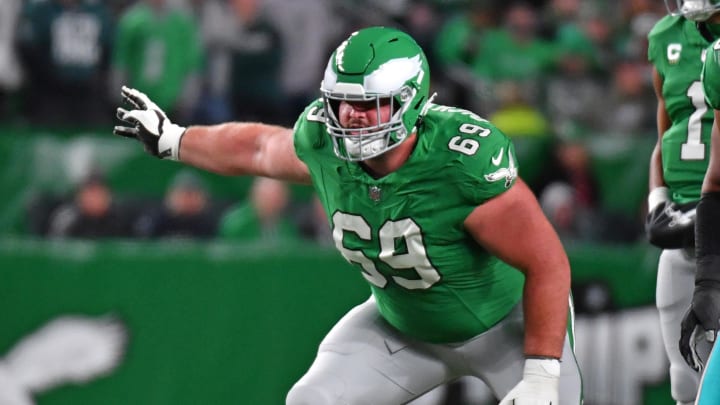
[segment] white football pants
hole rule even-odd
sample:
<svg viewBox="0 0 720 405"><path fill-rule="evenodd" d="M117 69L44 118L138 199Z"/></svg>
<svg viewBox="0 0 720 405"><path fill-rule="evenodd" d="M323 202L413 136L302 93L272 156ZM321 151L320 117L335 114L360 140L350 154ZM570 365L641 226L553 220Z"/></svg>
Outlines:
<svg viewBox="0 0 720 405"><path fill-rule="evenodd" d="M431 344L408 338L390 326L378 313L374 299L370 299L354 308L338 322L320 344L318 354L309 370L291 389L286 400L286 405L394 405L405 404L434 388L461 376L475 376L484 381L497 398L502 398L521 380L524 365L523 342L523 320L520 304L503 320L488 331L470 340L454 344ZM567 335L561 362L560 405L578 405L581 401L581 381L580 372L571 347L571 336Z"/></svg>

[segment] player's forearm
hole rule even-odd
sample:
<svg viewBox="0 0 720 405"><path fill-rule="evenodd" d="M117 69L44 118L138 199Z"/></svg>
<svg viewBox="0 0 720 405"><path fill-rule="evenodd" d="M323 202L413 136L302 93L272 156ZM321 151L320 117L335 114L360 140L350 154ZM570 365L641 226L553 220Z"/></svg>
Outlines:
<svg viewBox="0 0 720 405"><path fill-rule="evenodd" d="M295 156L292 144L292 134L289 129L277 126L257 123L242 123L235 122L208 126L190 126L182 137L179 156L181 161L199 168L225 175L248 175L268 177L283 180L304 183L310 182L306 167Z"/></svg>
<svg viewBox="0 0 720 405"><path fill-rule="evenodd" d="M570 285L570 268L566 257L561 248L547 263L539 264L533 268L526 269L526 280L524 292L525 334L525 354L529 356L538 356L560 358L562 354L563 346L567 328Z"/></svg>
<svg viewBox="0 0 720 405"><path fill-rule="evenodd" d="M657 69L653 69L653 85L657 99L656 122L658 135L656 144L651 156L650 162L649 179L649 190L665 186L662 165L662 139L665 133L671 126L671 121L667 112L666 105L662 91L663 83L663 79L660 75Z"/></svg>
<svg viewBox="0 0 720 405"><path fill-rule="evenodd" d="M653 150L650 160L649 175L649 190L651 191L656 188L660 187L664 187L665 185L662 167L662 159L661 146L659 141Z"/></svg>

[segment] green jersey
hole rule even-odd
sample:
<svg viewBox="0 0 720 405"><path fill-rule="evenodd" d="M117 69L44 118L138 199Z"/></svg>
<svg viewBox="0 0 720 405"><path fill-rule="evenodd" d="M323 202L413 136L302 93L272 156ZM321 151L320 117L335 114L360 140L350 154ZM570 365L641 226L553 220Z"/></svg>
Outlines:
<svg viewBox="0 0 720 405"><path fill-rule="evenodd" d="M649 59L654 65L663 80L662 93L665 103L665 107L671 121L671 126L662 136L662 160L664 180L670 191L672 200L680 204L698 200L704 175L708 164L710 135L714 116L706 103L700 76L705 49L709 43L700 33L694 22L681 17L666 16L657 23L649 35Z"/></svg>
<svg viewBox="0 0 720 405"><path fill-rule="evenodd" d="M720 40L716 40L712 45L708 47L703 67L701 78L707 102L713 110L720 110Z"/></svg>
<svg viewBox="0 0 720 405"><path fill-rule="evenodd" d="M479 246L464 228L464 219L480 204L513 186L517 173L513 146L508 138L487 121L465 110L437 105L431 107L418 131L417 143L410 157L398 170L378 179L369 175L356 163L341 160L335 154L325 126L322 101L311 103L295 125L295 149L310 171L314 186L328 216L337 248L349 262L358 266L369 283L380 313L393 326L407 335L426 341L440 343L463 341L486 331L509 313L521 298L524 279L522 274Z"/></svg>
<svg viewBox="0 0 720 405"><path fill-rule="evenodd" d="M136 3L119 19L116 42L113 59L114 66L128 74L129 86L141 89L163 109L168 110L176 107L176 102L184 86L185 81L190 75L199 73L202 62L202 51L198 29L192 17L179 10L169 9L160 14L155 13L149 5L142 3Z"/></svg>

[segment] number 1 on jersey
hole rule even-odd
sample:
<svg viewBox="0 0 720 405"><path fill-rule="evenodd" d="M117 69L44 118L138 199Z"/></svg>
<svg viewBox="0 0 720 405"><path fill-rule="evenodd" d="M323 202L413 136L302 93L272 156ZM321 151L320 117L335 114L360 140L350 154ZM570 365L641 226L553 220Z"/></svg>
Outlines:
<svg viewBox="0 0 720 405"><path fill-rule="evenodd" d="M705 101L705 97L701 81L694 81L688 89L686 93L695 109L689 118L688 125L686 142L681 145L681 160L705 160L705 146L702 142L702 118L707 111L708 107Z"/></svg>

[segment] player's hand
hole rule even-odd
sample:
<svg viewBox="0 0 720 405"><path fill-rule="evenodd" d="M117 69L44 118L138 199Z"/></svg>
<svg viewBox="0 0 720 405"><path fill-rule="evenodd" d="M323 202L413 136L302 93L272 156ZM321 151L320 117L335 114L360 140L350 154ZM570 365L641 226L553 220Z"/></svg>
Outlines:
<svg viewBox="0 0 720 405"><path fill-rule="evenodd" d="M133 107L130 111L121 107L117 108L117 118L123 121L123 125L115 126L113 132L117 135L136 139L143 143L146 151L154 156L165 159L179 160L180 141L185 132L186 128L173 124L162 110L143 93L137 90L123 86L121 92L124 101Z"/></svg>
<svg viewBox="0 0 720 405"><path fill-rule="evenodd" d="M713 343L716 339L718 330L720 326L720 286L715 283L710 285L702 284L696 285L691 305L684 317L681 324L681 336L679 344L679 349L685 360L692 368L699 372L704 368L703 357L699 355L697 345L704 340Z"/></svg>
<svg viewBox="0 0 720 405"><path fill-rule="evenodd" d="M523 379L500 401L499 405L559 405L559 394L560 362L556 359L531 359L526 359L524 368Z"/></svg>
<svg viewBox="0 0 720 405"><path fill-rule="evenodd" d="M669 200L666 187L658 187L652 191L649 197L649 210L645 224L645 230L650 243L662 249L677 249L690 247L694 245L694 230L696 211L695 207L683 213L676 204Z"/></svg>

